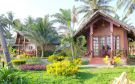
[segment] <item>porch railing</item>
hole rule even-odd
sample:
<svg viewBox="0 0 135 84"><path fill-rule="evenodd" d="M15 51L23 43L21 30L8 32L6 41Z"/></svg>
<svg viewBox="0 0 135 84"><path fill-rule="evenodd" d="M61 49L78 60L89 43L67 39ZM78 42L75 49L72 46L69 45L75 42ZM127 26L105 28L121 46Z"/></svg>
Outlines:
<svg viewBox="0 0 135 84"><path fill-rule="evenodd" d="M135 55L135 45L129 45L129 55Z"/></svg>
<svg viewBox="0 0 135 84"><path fill-rule="evenodd" d="M127 57L128 53L127 50L113 50L112 55L115 56L123 57Z"/></svg>

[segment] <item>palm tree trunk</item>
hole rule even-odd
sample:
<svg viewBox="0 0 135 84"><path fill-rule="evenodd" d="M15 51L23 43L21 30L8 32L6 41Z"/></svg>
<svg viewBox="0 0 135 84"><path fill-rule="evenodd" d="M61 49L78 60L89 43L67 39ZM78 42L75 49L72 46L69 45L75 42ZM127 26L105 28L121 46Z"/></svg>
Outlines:
<svg viewBox="0 0 135 84"><path fill-rule="evenodd" d="M75 58L74 55L73 42L73 33L72 29L70 29L70 33L72 41L71 42L71 48L72 56L72 60L76 59ZM74 29L74 21L73 23L73 27L70 27Z"/></svg>
<svg viewBox="0 0 135 84"><path fill-rule="evenodd" d="M38 57L38 48L36 44L36 57Z"/></svg>
<svg viewBox="0 0 135 84"><path fill-rule="evenodd" d="M1 44L3 49L3 53L5 57L8 67L13 68L11 61L10 55L8 50L6 40L2 30L2 26L0 24L0 34Z"/></svg>
<svg viewBox="0 0 135 84"><path fill-rule="evenodd" d="M41 59L44 55L44 47L42 45L41 49L42 53L41 55Z"/></svg>
<svg viewBox="0 0 135 84"><path fill-rule="evenodd" d="M71 41L71 48L72 56L72 60L76 59L75 58L74 55L73 44Z"/></svg>

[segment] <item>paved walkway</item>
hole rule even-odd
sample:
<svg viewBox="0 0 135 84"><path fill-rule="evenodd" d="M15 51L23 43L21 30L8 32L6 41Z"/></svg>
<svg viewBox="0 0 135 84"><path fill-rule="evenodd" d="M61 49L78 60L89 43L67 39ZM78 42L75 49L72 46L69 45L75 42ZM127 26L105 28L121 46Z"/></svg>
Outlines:
<svg viewBox="0 0 135 84"><path fill-rule="evenodd" d="M81 68L85 67L88 68L86 67L95 68L105 68L103 67L108 68L113 68L115 66L111 65L101 64L91 64L87 65L82 65L79 67L83 67Z"/></svg>

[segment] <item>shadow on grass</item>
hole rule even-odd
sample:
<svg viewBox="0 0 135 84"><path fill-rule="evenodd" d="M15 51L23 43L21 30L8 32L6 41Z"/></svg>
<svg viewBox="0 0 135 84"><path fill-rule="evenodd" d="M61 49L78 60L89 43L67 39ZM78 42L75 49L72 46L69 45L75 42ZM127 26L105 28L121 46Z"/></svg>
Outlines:
<svg viewBox="0 0 135 84"><path fill-rule="evenodd" d="M97 75L86 72L78 72L76 75L78 79L85 79L83 80L89 79Z"/></svg>

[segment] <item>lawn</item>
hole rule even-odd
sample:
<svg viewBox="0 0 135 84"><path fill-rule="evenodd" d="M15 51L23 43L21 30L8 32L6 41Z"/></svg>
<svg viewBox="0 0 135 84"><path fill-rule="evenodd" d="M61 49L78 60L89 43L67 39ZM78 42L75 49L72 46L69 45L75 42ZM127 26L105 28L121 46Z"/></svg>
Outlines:
<svg viewBox="0 0 135 84"><path fill-rule="evenodd" d="M51 76L46 73L46 71L29 71L21 72L20 75L27 76L29 83L30 84L110 84L110 83L114 78L119 76L122 72L126 71L128 74L128 78L133 81L135 81L135 68L133 67L128 67L130 68L124 67L118 67L114 68L81 68L77 74L73 76L66 76L68 77L61 76L57 77Z"/></svg>

